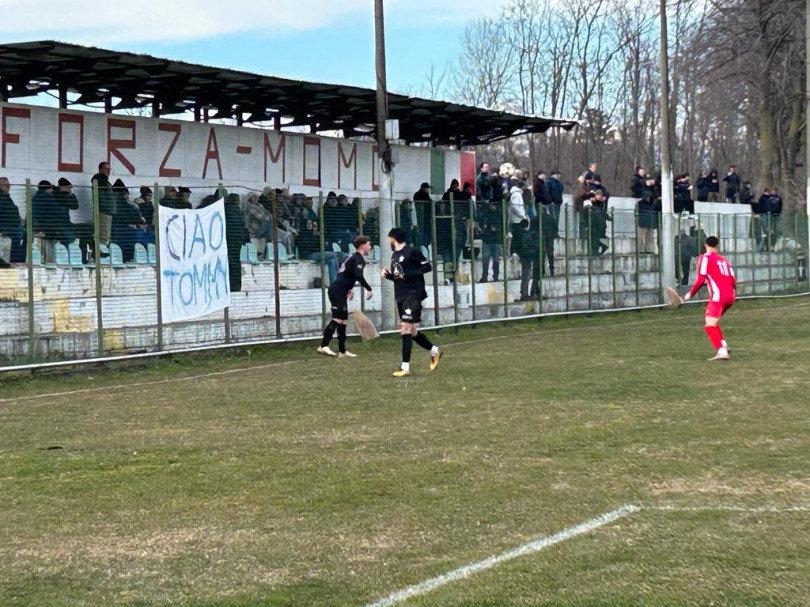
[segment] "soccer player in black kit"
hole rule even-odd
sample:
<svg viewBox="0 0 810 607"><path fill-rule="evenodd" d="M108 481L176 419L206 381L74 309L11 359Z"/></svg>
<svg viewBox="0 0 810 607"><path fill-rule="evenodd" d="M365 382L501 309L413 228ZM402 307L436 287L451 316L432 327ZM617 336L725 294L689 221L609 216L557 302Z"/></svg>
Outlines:
<svg viewBox="0 0 810 607"><path fill-rule="evenodd" d="M419 333L417 326L421 321L422 301L427 297L424 275L431 270L431 265L418 248L406 245L406 232L401 228L394 228L388 234L388 240L392 250L391 267L382 269L381 277L394 281L394 292L400 318L400 329L402 344L402 361L400 369L393 373L394 377L405 377L410 375L409 365L413 341L431 353L430 372L436 368L442 355L439 347L431 343L424 333Z"/></svg>
<svg viewBox="0 0 810 607"><path fill-rule="evenodd" d="M325 327L322 341L316 352L327 356L343 358L356 358L355 354L346 351L346 326L348 319L348 301L352 299L354 286L358 282L366 291L368 300L372 295L372 289L364 277L363 270L365 263L364 256L368 254L372 246L369 238L361 235L354 238L353 243L356 249L355 253L343 262L335 280L328 288L328 294L331 306L332 321ZM336 330L338 335L338 354L329 348L329 344Z"/></svg>

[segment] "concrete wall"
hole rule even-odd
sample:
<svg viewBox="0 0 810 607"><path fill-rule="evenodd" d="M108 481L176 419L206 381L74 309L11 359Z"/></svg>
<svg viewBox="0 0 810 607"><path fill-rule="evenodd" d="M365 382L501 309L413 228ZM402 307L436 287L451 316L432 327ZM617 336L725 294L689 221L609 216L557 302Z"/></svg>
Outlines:
<svg viewBox="0 0 810 607"><path fill-rule="evenodd" d="M508 260L506 294L502 282L480 284L480 261L475 263L475 281L471 281L471 261L459 263L455 287L447 283L443 263L437 268L439 324L573 310L624 308L661 303L657 255L636 255L634 240L623 237L615 241L615 252L599 258L585 257L581 243L570 240L567 255L561 239L556 244L557 276L544 278L539 301L515 302L519 295L519 261ZM243 291L232 294L230 313L232 340L244 341L315 335L322 330L323 291L312 287L315 279L320 277L320 267L315 263L295 262L279 266L281 335L276 335L274 269L272 263L243 264ZM82 358L98 355L95 268L35 267L34 272L34 320L38 358ZM135 265L123 268L101 268L103 324L106 350L117 353L153 350L157 347L155 270L149 265ZM27 271L23 266L0 270L0 357L7 361L24 362L28 355L28 294ZM726 254L738 273L740 294L777 294L797 288L798 268L796 250L784 249L773 253L747 252ZM164 341L166 349L180 349L225 342L224 314L218 313L195 322L164 327ZM423 317L426 327L435 324L433 273L427 275L428 293ZM370 317L380 323L380 298L376 296L364 305ZM378 264L370 261L365 272L375 290L380 281ZM352 310L360 305L356 297ZM694 279L694 261L690 278Z"/></svg>

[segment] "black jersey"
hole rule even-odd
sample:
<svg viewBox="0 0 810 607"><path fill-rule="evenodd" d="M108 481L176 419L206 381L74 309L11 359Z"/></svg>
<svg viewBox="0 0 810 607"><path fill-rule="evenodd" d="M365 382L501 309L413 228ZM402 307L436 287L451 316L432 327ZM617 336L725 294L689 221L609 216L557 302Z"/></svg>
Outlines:
<svg viewBox="0 0 810 607"><path fill-rule="evenodd" d="M365 260L361 254L356 252L344 261L340 267L335 281L329 287L346 293L353 289L357 281L365 289L370 291L371 287L364 277L363 271L365 264Z"/></svg>
<svg viewBox="0 0 810 607"><path fill-rule="evenodd" d="M416 297L421 300L427 297L424 275L432 269L430 264L418 248L406 245L402 250L392 252L391 264L387 278L394 281L395 291L395 298L399 300L406 297Z"/></svg>

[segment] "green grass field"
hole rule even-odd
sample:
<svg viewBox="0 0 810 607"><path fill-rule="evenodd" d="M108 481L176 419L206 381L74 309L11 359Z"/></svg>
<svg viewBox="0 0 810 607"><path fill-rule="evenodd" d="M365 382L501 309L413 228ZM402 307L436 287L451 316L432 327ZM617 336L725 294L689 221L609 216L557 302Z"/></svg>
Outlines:
<svg viewBox="0 0 810 607"><path fill-rule="evenodd" d="M67 375L0 379L0 606L190 605L203 607L368 605L434 577L445 582L396 604L430 606L808 605L810 593L810 298L739 303L722 323L733 349L730 363L705 361L713 352L702 331L702 307L483 326L438 334L446 354L436 373L427 373L428 355L415 346L410 379L391 378L400 358L398 337L350 346L361 358L344 362L315 356L313 343L164 360ZM641 508L608 524L453 582L451 572L586 522L629 503Z"/></svg>

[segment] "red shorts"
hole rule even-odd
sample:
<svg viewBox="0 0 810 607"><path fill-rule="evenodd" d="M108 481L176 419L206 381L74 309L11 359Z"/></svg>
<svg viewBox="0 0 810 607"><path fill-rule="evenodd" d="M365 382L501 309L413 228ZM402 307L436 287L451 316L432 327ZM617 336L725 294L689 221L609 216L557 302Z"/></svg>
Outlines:
<svg viewBox="0 0 810 607"><path fill-rule="evenodd" d="M705 313L705 317L719 318L734 305L734 300L729 301L717 301L719 302L710 301L707 305Z"/></svg>

